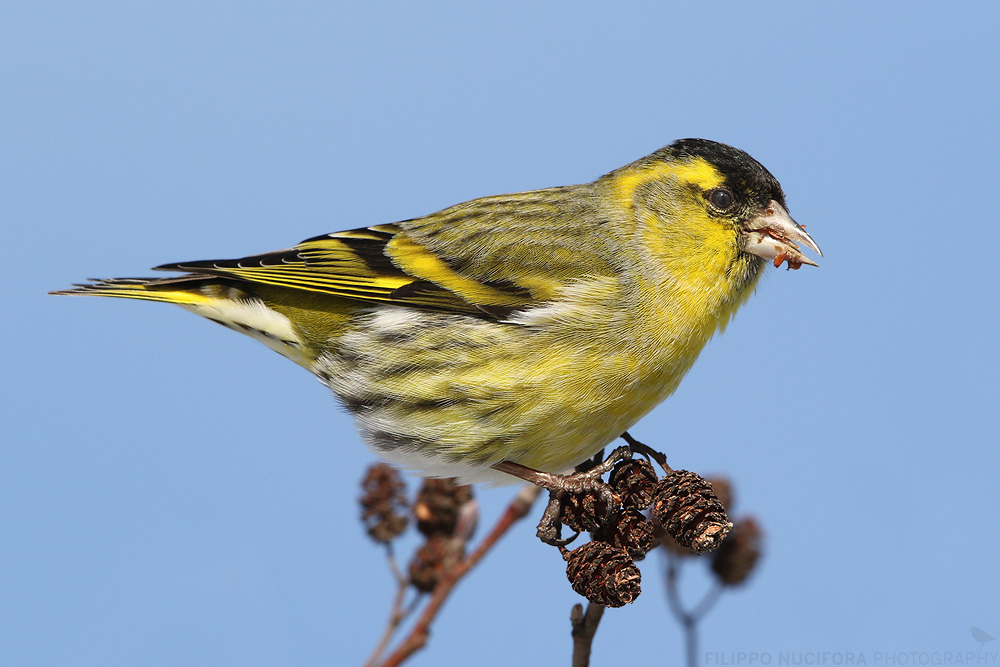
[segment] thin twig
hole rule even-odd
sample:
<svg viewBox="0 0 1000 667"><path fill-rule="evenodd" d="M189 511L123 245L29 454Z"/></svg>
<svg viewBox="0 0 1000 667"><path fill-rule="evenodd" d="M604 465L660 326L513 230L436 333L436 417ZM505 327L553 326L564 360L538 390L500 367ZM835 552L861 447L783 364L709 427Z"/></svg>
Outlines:
<svg viewBox="0 0 1000 667"><path fill-rule="evenodd" d="M381 667L397 667L426 644L432 623L455 586L485 555L510 528L527 514L540 491L538 487L529 485L522 488L508 506L505 511L491 531L471 554L442 575L432 594L431 598L407 638L381 663Z"/></svg>
<svg viewBox="0 0 1000 667"><path fill-rule="evenodd" d="M717 601L723 589L720 583L715 582L712 587L705 595L696 607L692 610L691 615L695 622L699 621L707 614Z"/></svg>
<svg viewBox="0 0 1000 667"><path fill-rule="evenodd" d="M391 610L390 616L382 635L380 639L368 660L364 663L365 667L377 667L379 658L386 649L399 626L414 609L412 605L405 609L403 605L409 584L409 579L402 572L399 567L390 543L387 547L387 559L389 567L398 584Z"/></svg>
<svg viewBox="0 0 1000 667"><path fill-rule="evenodd" d="M576 605L572 608L571 617L573 644L572 667L589 667L593 640L605 609L603 605L588 602L586 613L584 613L581 603Z"/></svg>
<svg viewBox="0 0 1000 667"><path fill-rule="evenodd" d="M674 615L681 624L684 631L687 667L697 667L697 631L694 619L684 608L680 598L677 583L679 569L678 558L668 554L668 560L666 584L668 601Z"/></svg>
<svg viewBox="0 0 1000 667"><path fill-rule="evenodd" d="M655 450L632 437L628 432L624 432L621 436L628 444L631 449L647 457L647 459L654 460L660 465L664 472L668 473L672 470L667 463L667 457L661 452Z"/></svg>
<svg viewBox="0 0 1000 667"><path fill-rule="evenodd" d="M668 600L671 610L683 627L685 639L687 667L697 667L698 645L697 624L708 612L719 598L722 590L721 586L716 583L690 612L685 609L680 598L677 583L679 575L679 557L673 555L668 552L667 557L668 561L666 583Z"/></svg>

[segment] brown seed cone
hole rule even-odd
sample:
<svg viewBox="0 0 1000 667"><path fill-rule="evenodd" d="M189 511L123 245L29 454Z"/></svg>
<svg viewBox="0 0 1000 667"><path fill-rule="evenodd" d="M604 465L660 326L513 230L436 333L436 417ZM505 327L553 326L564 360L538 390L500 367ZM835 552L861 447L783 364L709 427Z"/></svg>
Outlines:
<svg viewBox="0 0 1000 667"><path fill-rule="evenodd" d="M652 465L647 461L641 459L619 462L613 469L609 477L609 483L617 494L621 497L624 506L639 510L645 510L650 506L657 481L657 475Z"/></svg>
<svg viewBox="0 0 1000 667"><path fill-rule="evenodd" d="M397 470L388 464L379 462L369 467L362 481L362 495L359 500L362 509L361 518L370 537L377 542L389 542L403 532L408 524L406 488Z"/></svg>
<svg viewBox="0 0 1000 667"><path fill-rule="evenodd" d="M676 469L658 482L651 511L667 533L681 545L700 553L716 549L733 525L728 519L724 508L713 491L710 483L695 473Z"/></svg>
<svg viewBox="0 0 1000 667"><path fill-rule="evenodd" d="M712 563L712 568L720 583L727 586L734 586L744 583L755 567L761 555L763 538L763 534L756 520L750 516L737 521L729 536L723 542L715 554Z"/></svg>
<svg viewBox="0 0 1000 667"><path fill-rule="evenodd" d="M425 535L429 536L440 533L449 535L454 531L462 506L472 499L472 486L457 484L453 478L441 479L428 478L424 480L423 485L417 495L413 510L418 530Z"/></svg>
<svg viewBox="0 0 1000 667"><path fill-rule="evenodd" d="M625 550L632 559L640 560L653 548L655 541L654 526L642 513L634 509L623 509L616 513L608 523L597 530L592 536L595 540L604 542Z"/></svg>
<svg viewBox="0 0 1000 667"><path fill-rule="evenodd" d="M572 530L579 533L595 531L606 522L606 518L614 508L610 507L604 498L595 491L586 491L579 493L567 493L562 500L559 518L562 523Z"/></svg>
<svg viewBox="0 0 1000 667"><path fill-rule="evenodd" d="M464 541L441 533L429 537L425 543L415 552L409 565L409 575L410 583L418 590L425 593L429 593L433 591L443 574L459 560L464 556Z"/></svg>
<svg viewBox="0 0 1000 667"><path fill-rule="evenodd" d="M700 555L690 548L682 545L664 531L658 522L654 521L657 542L653 547L661 545L674 554L683 557ZM707 479L711 484L713 490L728 513L732 507L732 485L728 478L722 477L712 477Z"/></svg>
<svg viewBox="0 0 1000 667"><path fill-rule="evenodd" d="M635 600L640 594L641 575L638 569L624 550L604 542L589 542L570 552L567 557L567 576L574 590L591 602L610 607L620 607Z"/></svg>

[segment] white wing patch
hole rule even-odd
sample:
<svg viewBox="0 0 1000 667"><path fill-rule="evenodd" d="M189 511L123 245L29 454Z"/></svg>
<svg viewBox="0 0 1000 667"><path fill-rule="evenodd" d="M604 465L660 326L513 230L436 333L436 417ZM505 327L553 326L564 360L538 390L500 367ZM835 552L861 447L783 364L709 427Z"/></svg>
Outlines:
<svg viewBox="0 0 1000 667"><path fill-rule="evenodd" d="M287 317L269 308L261 301L254 299L218 299L208 303L194 304L180 304L187 310L254 338L280 354L309 369L313 360L305 354L302 341Z"/></svg>
<svg viewBox="0 0 1000 667"><path fill-rule="evenodd" d="M400 307L382 307L375 310L369 321L371 326L381 331L392 332L405 329L409 327L418 326L424 319L424 315L419 311L410 308Z"/></svg>

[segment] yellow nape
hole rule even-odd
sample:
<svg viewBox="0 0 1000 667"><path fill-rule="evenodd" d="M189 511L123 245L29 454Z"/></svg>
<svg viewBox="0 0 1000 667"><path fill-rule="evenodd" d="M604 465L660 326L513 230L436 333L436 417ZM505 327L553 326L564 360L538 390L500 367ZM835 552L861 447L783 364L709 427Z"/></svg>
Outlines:
<svg viewBox="0 0 1000 667"><path fill-rule="evenodd" d="M724 176L716 168L703 158L698 157L687 160L674 162L660 162L645 166L637 170L617 175L615 179L615 188L617 196L626 201L631 201L637 189L648 182L668 179L695 184L703 190L708 190L720 186L724 181Z"/></svg>

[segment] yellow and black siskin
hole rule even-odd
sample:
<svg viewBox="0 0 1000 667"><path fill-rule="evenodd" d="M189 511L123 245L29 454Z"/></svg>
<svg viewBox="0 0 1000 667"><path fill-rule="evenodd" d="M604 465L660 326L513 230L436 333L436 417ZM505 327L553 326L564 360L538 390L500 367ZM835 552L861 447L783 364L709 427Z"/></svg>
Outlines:
<svg viewBox="0 0 1000 667"><path fill-rule="evenodd" d="M424 474L504 481L491 465L505 460L552 473L566 470L602 449L673 392L710 337L724 326L750 295L766 263L816 264L801 252L800 244L820 253L810 236L788 215L781 185L765 168L743 151L709 140L685 138L590 183L475 199L423 217L313 237L290 249L240 259L181 262L155 268L187 273L178 277L101 280L55 294L112 296L172 303L255 338L316 374L353 414L364 440L383 457Z"/></svg>

